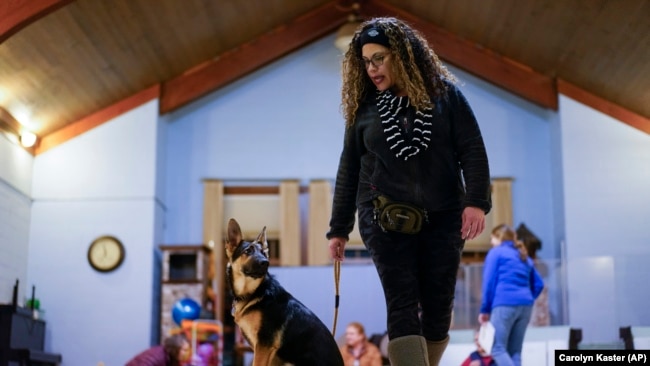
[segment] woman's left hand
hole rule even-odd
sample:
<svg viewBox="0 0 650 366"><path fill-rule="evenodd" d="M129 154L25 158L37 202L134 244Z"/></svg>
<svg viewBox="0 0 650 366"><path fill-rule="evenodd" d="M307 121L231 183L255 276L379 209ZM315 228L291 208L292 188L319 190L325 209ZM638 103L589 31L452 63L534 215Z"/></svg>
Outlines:
<svg viewBox="0 0 650 366"><path fill-rule="evenodd" d="M463 210L462 217L462 222L461 233L462 239L467 240L473 239L482 233L485 227L485 214L483 210L476 207L472 207L468 206Z"/></svg>

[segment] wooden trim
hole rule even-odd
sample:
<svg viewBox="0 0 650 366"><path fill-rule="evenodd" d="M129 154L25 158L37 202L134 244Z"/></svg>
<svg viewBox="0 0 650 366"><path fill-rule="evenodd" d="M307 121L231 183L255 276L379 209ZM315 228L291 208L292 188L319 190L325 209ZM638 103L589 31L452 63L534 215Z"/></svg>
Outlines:
<svg viewBox="0 0 650 366"><path fill-rule="evenodd" d="M307 228L308 233L307 242L307 265L327 265L331 264L328 242L325 235L329 229L329 221L332 210L332 183L328 180L314 180L309 183L310 191Z"/></svg>
<svg viewBox="0 0 650 366"><path fill-rule="evenodd" d="M238 195L276 195L280 194L280 189L279 185L277 186L228 186L224 187L224 194L229 195L237 194ZM307 193L309 192L309 188L305 186L299 186L299 194Z"/></svg>
<svg viewBox="0 0 650 366"><path fill-rule="evenodd" d="M225 186L224 189L224 195L230 195L234 194L247 195L262 194L275 195L279 194L279 186Z"/></svg>
<svg viewBox="0 0 650 366"><path fill-rule="evenodd" d="M212 249L204 244L186 244L188 245L180 244L175 244L171 245L165 244L161 244L158 248L162 251L167 251L190 252L197 252L198 250L202 250L209 253Z"/></svg>
<svg viewBox="0 0 650 366"><path fill-rule="evenodd" d="M558 89L559 93L586 105L607 115L633 127L650 135L650 119L629 110L616 104L588 92L562 79L558 79Z"/></svg>
<svg viewBox="0 0 650 366"><path fill-rule="evenodd" d="M512 226L513 222L512 189L513 178L491 178L491 189L492 209L485 217L485 229L479 236L471 240L466 240L464 248L464 252L487 252L491 247L490 242L491 232L494 227L500 224L507 224Z"/></svg>
<svg viewBox="0 0 650 366"><path fill-rule="evenodd" d="M537 72L526 66L446 31L412 14L387 4L380 0L368 0L361 8L364 17L385 16L394 16L408 22L425 36L440 58L517 95L542 107L557 110L558 106L555 82L553 78Z"/></svg>
<svg viewBox="0 0 650 366"><path fill-rule="evenodd" d="M334 31L347 21L347 14L338 8L335 2L330 2L321 7L269 32L250 42L223 54L219 58L192 69L180 76L163 83L160 110L161 114L169 113L242 77L297 49L310 43Z"/></svg>
<svg viewBox="0 0 650 366"><path fill-rule="evenodd" d="M493 217L493 224L497 225L506 224L513 227L513 211L512 188L512 179L500 179L496 178L492 180L492 185L493 211L492 209ZM491 233L492 228L485 228Z"/></svg>
<svg viewBox="0 0 650 366"><path fill-rule="evenodd" d="M466 251L462 252L461 260L461 264L483 263L487 254L487 250L470 250Z"/></svg>
<svg viewBox="0 0 650 366"><path fill-rule="evenodd" d="M213 289L217 297L214 312L216 320L223 321L225 314L226 289L225 278L226 258L224 248L223 224L224 198L224 187L222 181L212 180L204 182L203 187L204 196L203 199L203 237L204 243L213 244L214 249L212 258L216 269L212 283Z"/></svg>
<svg viewBox="0 0 650 366"><path fill-rule="evenodd" d="M20 131L22 127L20 123L14 118L12 114L1 106L0 107L0 124L2 124L6 125L6 128L18 134L19 134Z"/></svg>
<svg viewBox="0 0 650 366"><path fill-rule="evenodd" d="M75 0L2 0L0 3L0 44L9 38L23 28L41 18L74 1Z"/></svg>
<svg viewBox="0 0 650 366"><path fill-rule="evenodd" d="M279 211L280 215L280 237L279 244L280 248L279 252L280 256L279 261L279 265L284 266L297 266L301 265L302 258L301 237L301 220L299 196L300 194L300 183L296 180L288 180L280 183L279 192L280 207Z"/></svg>
<svg viewBox="0 0 650 366"><path fill-rule="evenodd" d="M176 285L187 284L203 284L205 280L187 279L185 280L163 280L162 279L161 284L172 284Z"/></svg>
<svg viewBox="0 0 650 366"><path fill-rule="evenodd" d="M116 117L158 97L160 93L160 86L157 84L136 94L120 101L106 108L92 114L84 118L41 138L40 144L36 147L36 155L40 154L71 139Z"/></svg>

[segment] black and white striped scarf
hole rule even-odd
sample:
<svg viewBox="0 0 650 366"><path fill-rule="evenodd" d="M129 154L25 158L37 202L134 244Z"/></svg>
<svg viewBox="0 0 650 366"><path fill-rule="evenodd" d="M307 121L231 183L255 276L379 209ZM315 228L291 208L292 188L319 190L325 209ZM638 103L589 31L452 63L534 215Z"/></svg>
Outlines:
<svg viewBox="0 0 650 366"><path fill-rule="evenodd" d="M422 111L416 110L413 125L412 135L410 139L404 134L399 124L399 118L400 112L405 112L410 105L409 97L405 96L400 97L394 96L388 89L382 92L378 91L377 100L377 105L382 127L391 151L394 151L396 157L405 161L421 152L426 150L430 142L433 113L433 108L426 108Z"/></svg>

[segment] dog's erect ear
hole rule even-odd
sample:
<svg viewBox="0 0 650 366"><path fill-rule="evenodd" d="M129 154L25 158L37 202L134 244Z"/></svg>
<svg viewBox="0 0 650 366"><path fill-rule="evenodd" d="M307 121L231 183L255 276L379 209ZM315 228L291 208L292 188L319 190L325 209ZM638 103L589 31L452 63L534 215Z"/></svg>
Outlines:
<svg viewBox="0 0 650 366"><path fill-rule="evenodd" d="M263 251L268 259L269 257L269 252L267 239L266 234L266 226L264 226L262 230L258 236L255 241L261 244L262 244Z"/></svg>
<svg viewBox="0 0 650 366"><path fill-rule="evenodd" d="M242 234L241 229L239 225L236 220L231 218L228 223L227 231L227 235L225 247L228 258L231 258L234 251L237 246L241 243L242 239Z"/></svg>
<svg viewBox="0 0 650 366"><path fill-rule="evenodd" d="M258 235L258 236L255 240L256 242L261 243L265 243L266 241L266 226L264 226L262 230Z"/></svg>

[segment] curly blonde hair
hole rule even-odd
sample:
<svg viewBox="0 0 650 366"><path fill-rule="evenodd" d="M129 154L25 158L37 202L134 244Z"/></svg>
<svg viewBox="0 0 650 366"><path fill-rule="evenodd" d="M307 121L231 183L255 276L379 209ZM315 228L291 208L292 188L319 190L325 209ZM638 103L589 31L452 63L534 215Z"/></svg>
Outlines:
<svg viewBox="0 0 650 366"><path fill-rule="evenodd" d="M361 100L365 98L368 93L375 90L374 85L367 74L365 64L362 60L362 46L359 38L365 30L372 27L381 28L389 40L390 51L396 61L391 63L391 71L398 81L402 83L412 105L418 110L432 106L432 99L444 95L447 89L444 80L454 83L457 81L454 75L444 66L426 40L419 32L403 21L393 17L378 17L364 22L356 30L349 47L344 56L342 67L342 76L343 80L341 108L348 128L353 125Z"/></svg>

